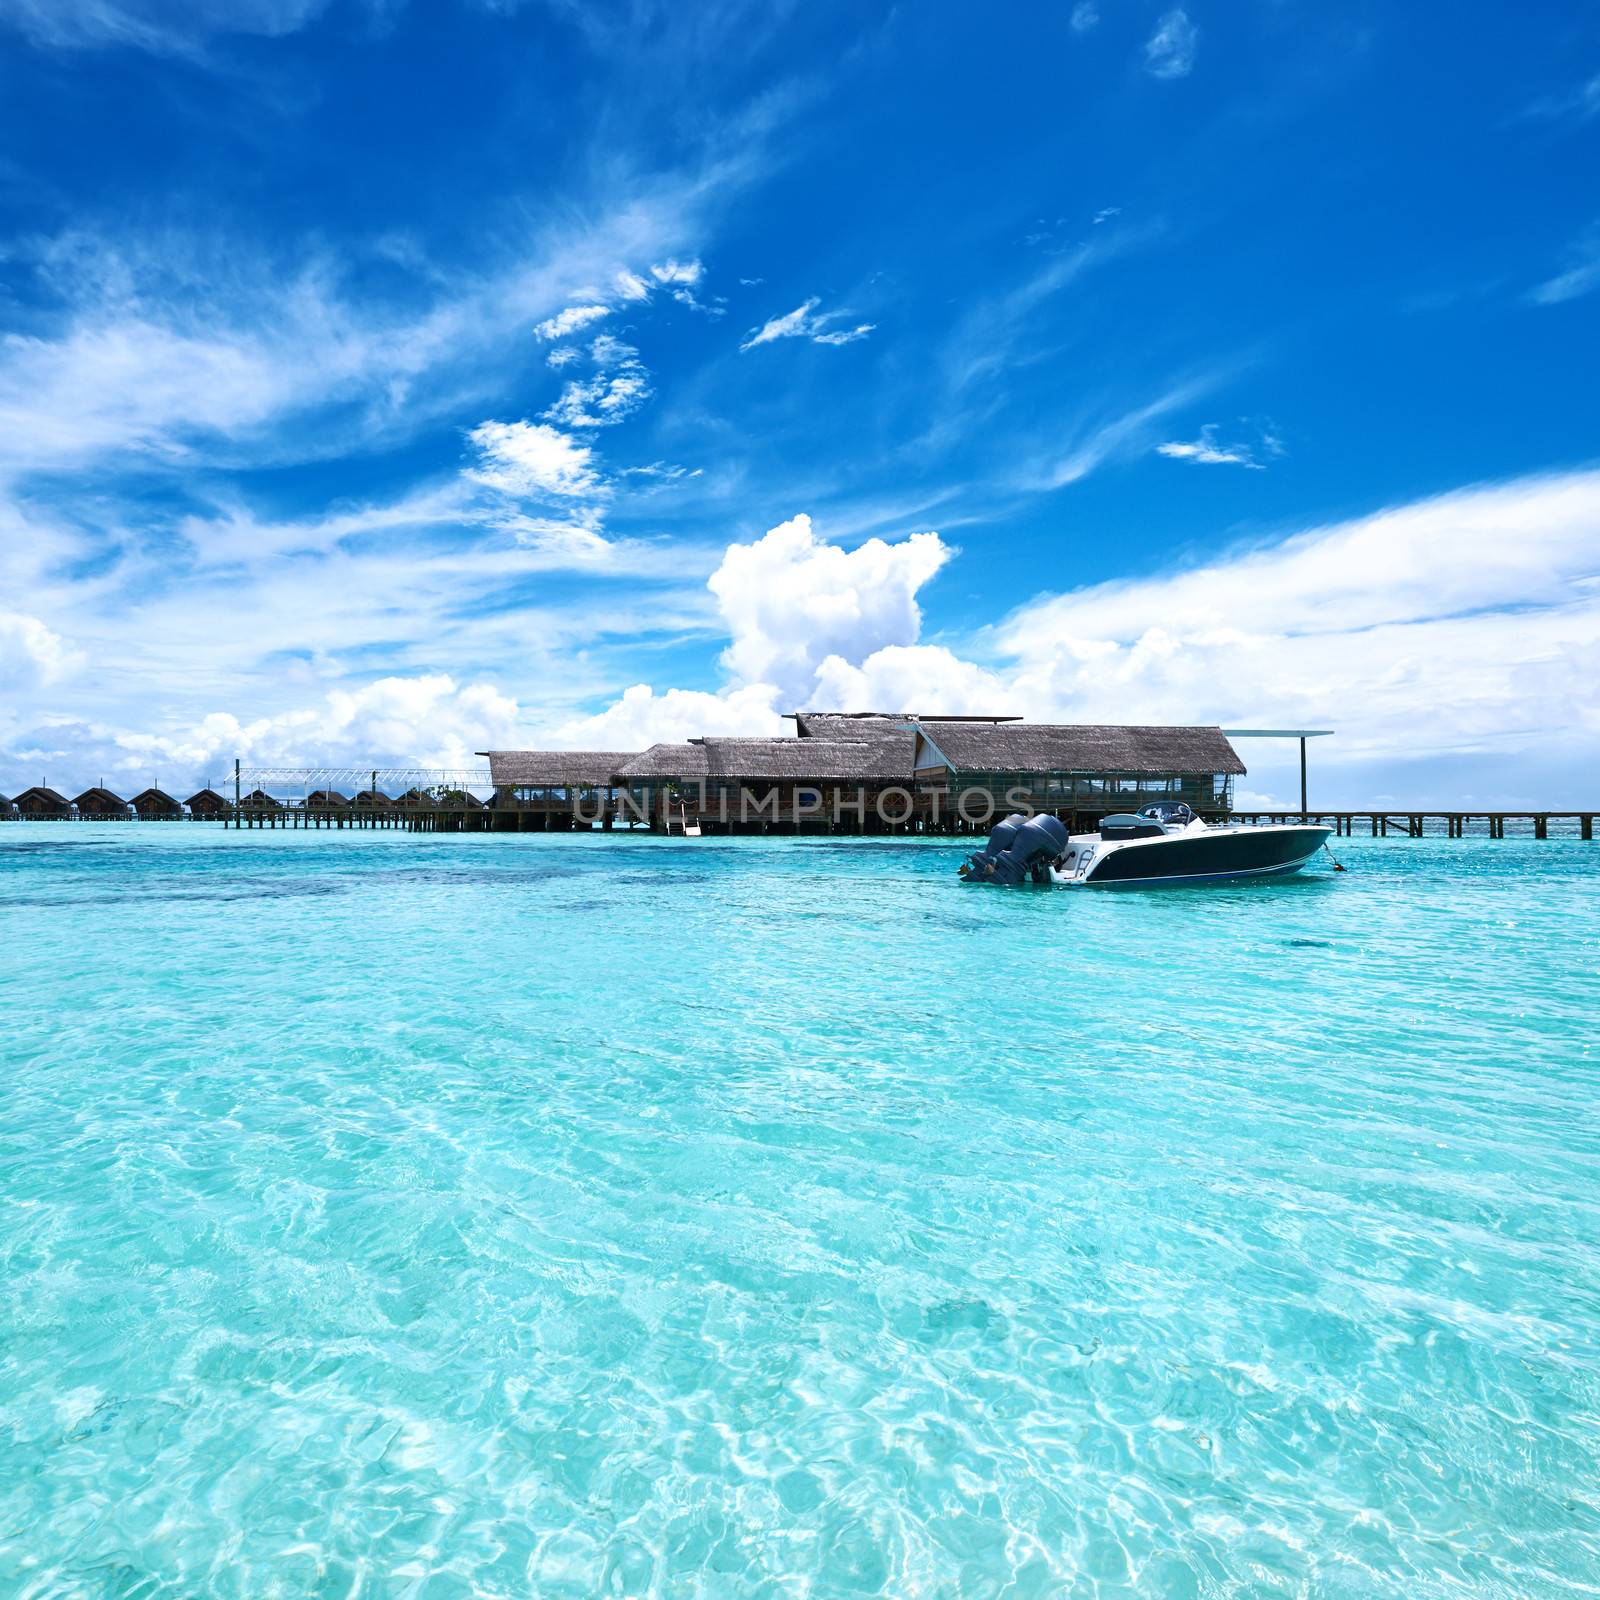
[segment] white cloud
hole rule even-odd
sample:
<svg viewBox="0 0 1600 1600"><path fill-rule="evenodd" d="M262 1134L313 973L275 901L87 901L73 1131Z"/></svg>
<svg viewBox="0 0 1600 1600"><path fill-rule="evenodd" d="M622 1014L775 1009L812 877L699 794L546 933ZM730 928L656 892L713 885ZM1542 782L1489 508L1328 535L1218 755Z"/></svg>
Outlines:
<svg viewBox="0 0 1600 1600"><path fill-rule="evenodd" d="M648 372L635 347L608 335L594 339L589 352L596 371L590 379L568 381L555 403L543 414L546 418L569 427L588 428L612 425L626 420L650 398L652 391Z"/></svg>
<svg viewBox="0 0 1600 1600"><path fill-rule="evenodd" d="M698 283L703 275L702 263L697 259L681 262L673 258L651 266L652 277L660 284L675 284L690 287Z"/></svg>
<svg viewBox="0 0 1600 1600"><path fill-rule="evenodd" d="M59 49L131 47L164 54L194 54L212 34L234 32L278 37L298 30L324 10L328 0L190 0L180 8L162 0L9 0L0 10L0 26L8 22L38 46Z"/></svg>
<svg viewBox="0 0 1600 1600"><path fill-rule="evenodd" d="M13 692L33 688L56 681L79 664L82 658L68 643L36 617L13 611L0 610L0 688Z"/></svg>
<svg viewBox="0 0 1600 1600"><path fill-rule="evenodd" d="M1088 32L1098 25L1100 17L1097 7L1092 0L1079 0L1070 13L1070 25L1075 32Z"/></svg>
<svg viewBox="0 0 1600 1600"><path fill-rule="evenodd" d="M1264 470L1264 463L1257 459L1252 446L1241 443L1223 443L1218 439L1219 427L1213 423L1201 427L1199 438L1191 441L1168 441L1156 445L1156 452L1167 457L1202 465L1234 464L1255 470ZM1263 431L1260 448L1266 453L1274 456L1283 454L1282 442L1269 431Z"/></svg>
<svg viewBox="0 0 1600 1600"><path fill-rule="evenodd" d="M543 423L486 421L470 431L467 437L480 453L481 465L467 474L472 480L505 494L517 497L548 495L563 497L592 496L604 490L595 466L592 448Z"/></svg>
<svg viewBox="0 0 1600 1600"><path fill-rule="evenodd" d="M1214 373L1176 383L1154 400L1112 417L1086 417L1075 429L1065 454L1056 453L1033 469L1028 478L1031 485L1056 488L1077 482L1109 460L1142 450L1150 439L1154 425L1171 412L1189 405L1216 387L1221 375Z"/></svg>
<svg viewBox="0 0 1600 1600"><path fill-rule="evenodd" d="M1600 74L1596 74L1569 92L1543 98L1531 104L1523 114L1526 118L1549 121L1586 122L1600 114Z"/></svg>
<svg viewBox="0 0 1600 1600"><path fill-rule="evenodd" d="M814 315L820 299L813 296L791 312L773 317L760 327L750 332L739 347L741 352L784 338L803 337L817 344L834 346L852 343L865 338L875 329L875 323L859 323L850 328L834 329L828 325L849 313L837 311Z"/></svg>
<svg viewBox="0 0 1600 1600"><path fill-rule="evenodd" d="M1146 70L1157 79L1170 80L1189 75L1194 65L1198 43L1199 31L1180 7L1169 11L1159 19L1155 31L1144 46Z"/></svg>
<svg viewBox="0 0 1600 1600"><path fill-rule="evenodd" d="M1600 222L1591 225L1567 252L1568 266L1560 273L1537 286L1529 294L1529 299L1540 305L1559 304L1584 296L1600 286Z"/></svg>
<svg viewBox="0 0 1600 1600"><path fill-rule="evenodd" d="M526 735L518 733L519 704L488 683L460 684L448 674L431 674L412 677L388 676L353 690L335 689L315 705L243 722L226 711L210 713L189 726L156 735L128 734L110 736L111 769L136 774L155 764L201 776L238 756L248 764L276 766L350 765L354 759L376 766L415 764L430 767L479 767L476 750L514 746Z"/></svg>
<svg viewBox="0 0 1600 1600"><path fill-rule="evenodd" d="M617 292L624 301L638 302L648 299L651 291L651 286L646 280L625 268L614 275L614 282Z"/></svg>
<svg viewBox="0 0 1600 1600"><path fill-rule="evenodd" d="M719 694L635 688L605 712L562 729L618 749L705 731L770 732L769 714L805 707L1019 714L1042 720L1332 727L1339 735L1316 750L1322 795L1342 786L1344 804L1377 803L1376 783L1413 783L1404 798L1419 804L1464 803L1467 782L1480 803L1577 804L1600 777L1600 704L1585 690L1600 674L1600 472L1583 472L1469 490L1351 520L1149 578L1107 583L1030 603L979 637L985 660L919 642L918 591L951 554L935 534L849 552L822 545L799 516L750 545L733 545L711 583L732 642L723 659L734 682ZM1254 791L1293 795L1292 751L1249 746ZM1421 791L1443 771L1452 773L1450 793Z"/></svg>
<svg viewBox="0 0 1600 1600"><path fill-rule="evenodd" d="M732 639L721 660L740 683L767 682L793 698L803 699L812 688L818 667L830 655L857 662L882 646L915 643L922 621L915 594L954 554L935 532L923 532L891 544L875 537L849 551L817 539L809 517L802 514L774 528L753 544L731 544L709 584Z"/></svg>
<svg viewBox="0 0 1600 1600"><path fill-rule="evenodd" d="M1096 212L1092 219L1092 225L1099 226L1121 214L1123 208L1119 206L1112 206L1102 208Z"/></svg>
<svg viewBox="0 0 1600 1600"><path fill-rule="evenodd" d="M628 688L621 697L597 715L568 720L557 728L551 738L557 748L640 750L655 742L680 742L705 735L731 737L793 734L794 724L784 722L776 702L777 690L766 684L743 685L720 692L674 689L658 692L641 683Z"/></svg>
<svg viewBox="0 0 1600 1600"><path fill-rule="evenodd" d="M546 358L546 364L553 369L560 369L572 364L580 359L581 353L575 346L565 345L551 350Z"/></svg>
<svg viewBox="0 0 1600 1600"><path fill-rule="evenodd" d="M541 338L548 341L563 338L612 314L611 306L596 303L568 307L558 314L539 323L534 331Z"/></svg>

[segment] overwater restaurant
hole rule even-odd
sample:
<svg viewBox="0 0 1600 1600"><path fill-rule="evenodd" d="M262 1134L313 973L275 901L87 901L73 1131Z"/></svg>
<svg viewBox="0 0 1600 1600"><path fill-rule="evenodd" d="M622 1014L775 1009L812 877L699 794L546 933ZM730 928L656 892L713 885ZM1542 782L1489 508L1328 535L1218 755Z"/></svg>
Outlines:
<svg viewBox="0 0 1600 1600"><path fill-rule="evenodd" d="M948 718L806 712L795 714L795 736L754 738L709 737L653 745L643 752L488 751L496 828L643 825L668 832L835 832L970 831L1019 806L1059 815L1074 825L1090 826L1105 813L1180 799L1207 815L1231 810L1232 780L1246 770L1220 728L1029 724L1009 718Z"/></svg>

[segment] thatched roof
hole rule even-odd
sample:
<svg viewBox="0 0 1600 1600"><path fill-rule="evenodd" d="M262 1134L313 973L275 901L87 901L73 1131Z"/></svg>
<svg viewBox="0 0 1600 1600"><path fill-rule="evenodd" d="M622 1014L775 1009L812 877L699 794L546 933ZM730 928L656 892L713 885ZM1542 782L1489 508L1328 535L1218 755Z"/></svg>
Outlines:
<svg viewBox="0 0 1600 1600"><path fill-rule="evenodd" d="M395 799L394 803L398 808L413 809L425 809L434 805L434 798L423 790L414 786Z"/></svg>
<svg viewBox="0 0 1600 1600"><path fill-rule="evenodd" d="M282 803L258 787L245 796L240 803L242 808L261 810L282 809Z"/></svg>
<svg viewBox="0 0 1600 1600"><path fill-rule="evenodd" d="M622 780L669 779L696 781L707 776L708 760L705 744L696 743L658 743L626 761L616 769L616 775Z"/></svg>
<svg viewBox="0 0 1600 1600"><path fill-rule="evenodd" d="M81 813L96 814L109 813L123 816L127 810L127 803L110 790L100 786L93 786L74 798L73 803Z"/></svg>
<svg viewBox="0 0 1600 1600"><path fill-rule="evenodd" d="M65 811L69 809L70 803L63 795L48 787L41 785L25 789L14 798L13 802L20 810L29 808Z"/></svg>
<svg viewBox="0 0 1600 1600"><path fill-rule="evenodd" d="M851 714L804 712L795 715L800 738L827 739L853 741L892 741L911 738L910 719L876 714Z"/></svg>
<svg viewBox="0 0 1600 1600"><path fill-rule="evenodd" d="M1245 767L1219 727L944 723L921 726L918 737L918 767L945 765L956 771L1041 772L1172 775L1244 774Z"/></svg>
<svg viewBox="0 0 1600 1600"><path fill-rule="evenodd" d="M380 810L394 809L395 803L387 793L369 788L361 790L355 795L353 803L356 808Z"/></svg>
<svg viewBox="0 0 1600 1600"><path fill-rule="evenodd" d="M306 795L304 805L309 808L322 809L335 809L348 807L350 802L340 791L328 789L319 789Z"/></svg>
<svg viewBox="0 0 1600 1600"><path fill-rule="evenodd" d="M539 787L608 786L619 769L633 758L633 752L599 751L525 750L480 752L489 758L491 782L496 786Z"/></svg>
<svg viewBox="0 0 1600 1600"><path fill-rule="evenodd" d="M185 803L191 811L204 811L227 808L228 803L220 794L209 788L204 788L190 796Z"/></svg>
<svg viewBox="0 0 1600 1600"><path fill-rule="evenodd" d="M831 738L705 739L709 778L727 780L849 782L900 782L911 777L912 735L906 734L896 741L876 739L846 741Z"/></svg>
<svg viewBox="0 0 1600 1600"><path fill-rule="evenodd" d="M131 804L140 812L153 811L175 813L181 810L179 802L173 797L158 788L151 786L132 798Z"/></svg>

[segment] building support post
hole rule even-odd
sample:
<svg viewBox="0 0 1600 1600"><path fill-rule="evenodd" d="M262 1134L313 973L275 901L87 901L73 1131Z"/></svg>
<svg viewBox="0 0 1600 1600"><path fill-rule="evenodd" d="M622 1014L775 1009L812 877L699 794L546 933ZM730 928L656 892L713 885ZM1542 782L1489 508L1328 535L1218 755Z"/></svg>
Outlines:
<svg viewBox="0 0 1600 1600"><path fill-rule="evenodd" d="M1303 734L1299 739L1300 755L1300 790L1302 819L1304 823L1308 807L1307 770L1307 758L1306 739Z"/></svg>

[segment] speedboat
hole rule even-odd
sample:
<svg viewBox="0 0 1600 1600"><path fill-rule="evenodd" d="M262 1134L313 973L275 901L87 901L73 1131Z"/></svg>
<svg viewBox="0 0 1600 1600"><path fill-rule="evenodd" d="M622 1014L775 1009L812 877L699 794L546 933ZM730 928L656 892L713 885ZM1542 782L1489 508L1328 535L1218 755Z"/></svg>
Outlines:
<svg viewBox="0 0 1600 1600"><path fill-rule="evenodd" d="M1185 803L1150 805L1137 813L1106 816L1096 832L1073 835L1054 817L1009 817L995 828L985 849L972 855L960 871L967 882L1012 885L1028 881L1078 887L1217 881L1287 875L1300 870L1325 844L1333 829L1314 824L1207 825Z"/></svg>

